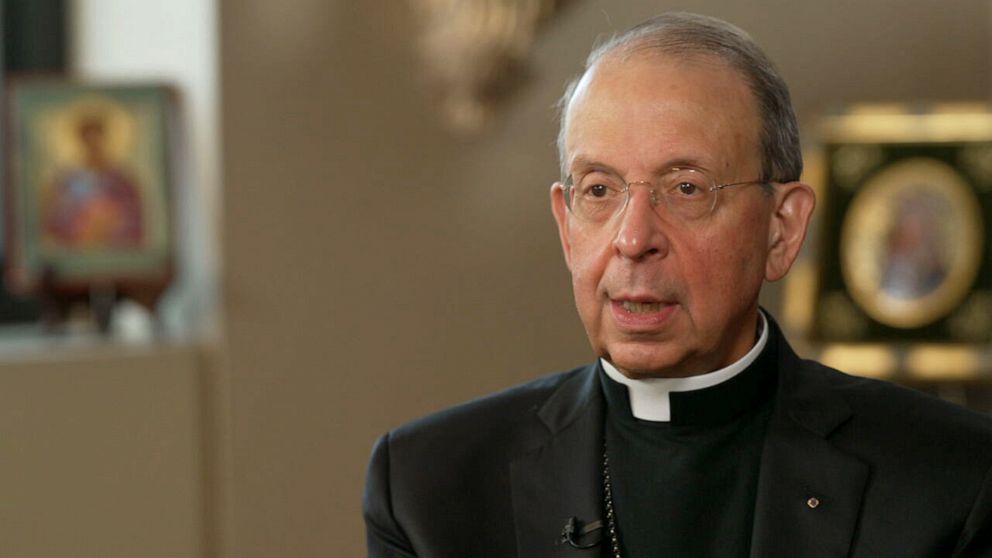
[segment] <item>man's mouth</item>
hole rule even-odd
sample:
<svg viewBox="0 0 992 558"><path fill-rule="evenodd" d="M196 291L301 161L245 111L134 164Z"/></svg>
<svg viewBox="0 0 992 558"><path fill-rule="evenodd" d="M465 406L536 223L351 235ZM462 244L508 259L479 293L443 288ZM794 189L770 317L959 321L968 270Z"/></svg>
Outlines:
<svg viewBox="0 0 992 558"><path fill-rule="evenodd" d="M611 300L612 314L614 322L621 329L634 332L641 331L653 331L669 320L678 307L678 303L670 300L665 301L649 296L632 296L630 297L620 297Z"/></svg>
<svg viewBox="0 0 992 558"><path fill-rule="evenodd" d="M658 312L666 305L660 302L640 302L625 300L622 303L622 307L629 312L637 314L648 314Z"/></svg>

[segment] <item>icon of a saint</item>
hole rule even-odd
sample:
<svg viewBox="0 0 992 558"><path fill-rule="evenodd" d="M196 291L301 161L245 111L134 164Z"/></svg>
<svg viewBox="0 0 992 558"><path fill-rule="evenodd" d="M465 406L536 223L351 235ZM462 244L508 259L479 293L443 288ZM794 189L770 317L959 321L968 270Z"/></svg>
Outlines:
<svg viewBox="0 0 992 558"><path fill-rule="evenodd" d="M112 160L107 149L107 122L103 114L93 113L79 119L75 131L81 157L75 165L60 169L46 189L47 193L42 204L42 225L45 238L53 245L65 248L116 249L140 248L144 237L141 197L132 174L119 162Z"/></svg>

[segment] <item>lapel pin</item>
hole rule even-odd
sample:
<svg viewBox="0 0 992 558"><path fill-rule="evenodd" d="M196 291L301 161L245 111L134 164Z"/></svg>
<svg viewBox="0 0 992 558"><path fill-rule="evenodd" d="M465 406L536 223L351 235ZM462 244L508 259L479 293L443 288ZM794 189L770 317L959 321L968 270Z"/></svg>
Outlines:
<svg viewBox="0 0 992 558"><path fill-rule="evenodd" d="M816 508L820 505L820 501L818 498L814 497L810 497L806 502L807 506L811 509L815 509Z"/></svg>

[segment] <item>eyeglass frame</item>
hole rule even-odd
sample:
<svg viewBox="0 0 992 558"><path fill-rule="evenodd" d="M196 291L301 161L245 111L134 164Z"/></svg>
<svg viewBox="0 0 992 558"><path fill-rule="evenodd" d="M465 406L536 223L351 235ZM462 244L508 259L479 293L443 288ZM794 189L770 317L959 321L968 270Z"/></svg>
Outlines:
<svg viewBox="0 0 992 558"><path fill-rule="evenodd" d="M687 219L675 213L671 212L669 203L664 201L665 207L676 217L683 221L694 221L712 215L716 208L719 191L732 187L750 185L759 185L771 187L774 181L769 180L753 180L718 184L706 171L692 166L674 166L667 169L660 177L673 172L686 171L697 173L708 181L712 185L707 188L705 192L714 194L711 206L704 215L691 219ZM630 201L631 195L631 186L638 184L649 186L652 208L663 204L658 199L657 191L661 189L651 181L633 181L629 182L617 173L610 171L602 171L617 177L624 185L623 189L619 192L625 195L623 202L616 211L601 223L604 223L624 212ZM571 214L584 221L596 223L597 221L584 218L575 213L573 207L573 197L571 193L574 189L573 174L569 174L561 183L566 206ZM668 199L662 196L662 200Z"/></svg>

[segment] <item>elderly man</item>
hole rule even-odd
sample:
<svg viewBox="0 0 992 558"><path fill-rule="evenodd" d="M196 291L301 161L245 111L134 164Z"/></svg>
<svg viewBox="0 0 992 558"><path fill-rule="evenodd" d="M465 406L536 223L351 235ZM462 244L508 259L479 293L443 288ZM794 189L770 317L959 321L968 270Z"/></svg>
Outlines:
<svg viewBox="0 0 992 558"><path fill-rule="evenodd" d="M992 556L992 420L890 384L851 377L795 356L774 321L757 306L761 285L785 276L802 246L815 200L811 189L798 181L802 165L796 124L787 88L759 48L744 32L719 20L688 14L667 14L625 31L593 52L580 79L566 91L559 145L564 179L551 188L551 201L580 316L599 361L588 366L545 378L427 417L387 434L375 445L364 503L370 556L434 558L632 556L883 557Z"/></svg>

